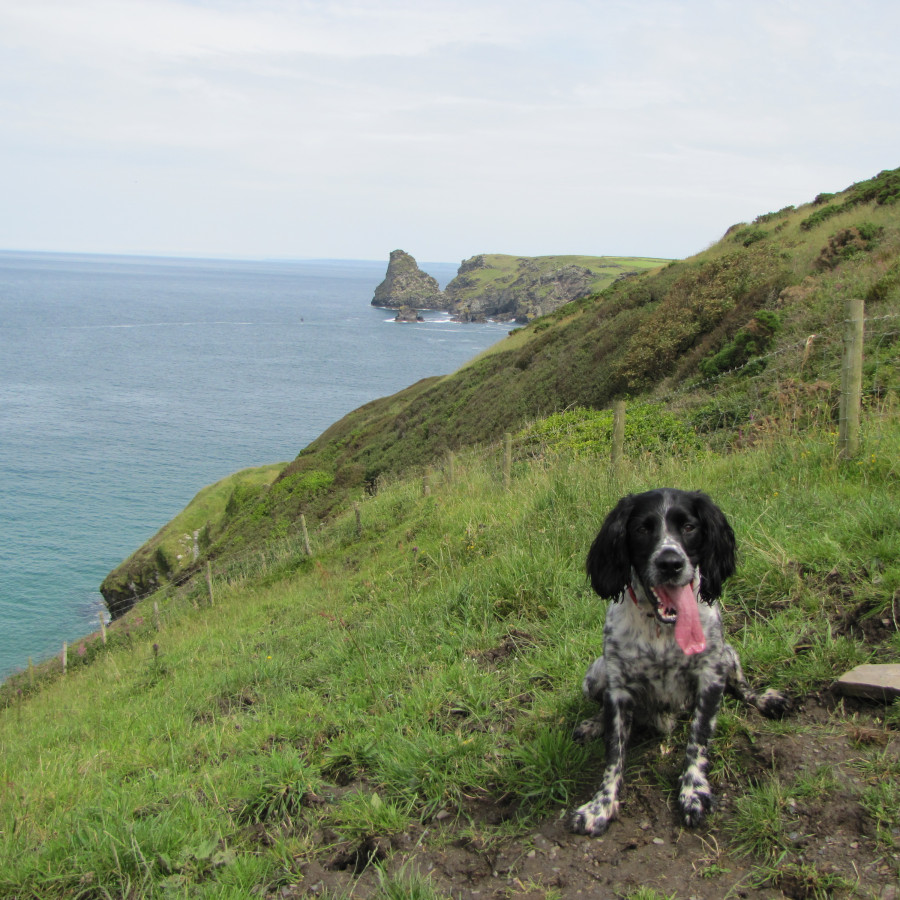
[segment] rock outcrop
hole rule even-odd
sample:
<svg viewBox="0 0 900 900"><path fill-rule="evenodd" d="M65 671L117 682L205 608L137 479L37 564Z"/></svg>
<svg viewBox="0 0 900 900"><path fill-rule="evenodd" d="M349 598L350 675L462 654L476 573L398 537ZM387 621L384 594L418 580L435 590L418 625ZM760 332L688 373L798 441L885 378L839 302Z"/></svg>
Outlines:
<svg viewBox="0 0 900 900"><path fill-rule="evenodd" d="M406 323L413 322L421 322L425 320L418 312L416 308L405 306L400 308L394 320L396 322Z"/></svg>
<svg viewBox="0 0 900 900"><path fill-rule="evenodd" d="M567 256L519 257L500 254L479 254L461 262L456 276L442 293L436 280L419 269L414 258L403 250L391 252L386 277L376 290L372 305L394 309L437 309L450 311L456 320L464 322L484 321L488 319L511 320L524 324L540 316L545 315L572 301L598 292L614 281L645 270L657 261L614 257ZM407 313L401 312L397 321L414 321Z"/></svg>
<svg viewBox="0 0 900 900"><path fill-rule="evenodd" d="M489 318L511 319L524 323L551 312L574 299L588 295L597 289L598 274L585 266L550 258L515 258L481 254L464 261L459 268L458 273L445 290L446 305L460 321L482 321Z"/></svg>
<svg viewBox="0 0 900 900"><path fill-rule="evenodd" d="M378 307L397 309L408 307L415 309L442 309L446 308L443 294L436 279L419 269L415 259L408 253L399 249L391 252L385 279L376 289L371 305Z"/></svg>

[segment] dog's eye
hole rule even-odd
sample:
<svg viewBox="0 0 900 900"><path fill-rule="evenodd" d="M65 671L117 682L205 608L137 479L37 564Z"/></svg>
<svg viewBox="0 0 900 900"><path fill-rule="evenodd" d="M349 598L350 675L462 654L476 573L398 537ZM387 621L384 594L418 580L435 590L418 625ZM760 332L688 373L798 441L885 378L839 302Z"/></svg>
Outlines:
<svg viewBox="0 0 900 900"><path fill-rule="evenodd" d="M696 531L696 525L689 523L685 523L682 527L682 533L691 533Z"/></svg>

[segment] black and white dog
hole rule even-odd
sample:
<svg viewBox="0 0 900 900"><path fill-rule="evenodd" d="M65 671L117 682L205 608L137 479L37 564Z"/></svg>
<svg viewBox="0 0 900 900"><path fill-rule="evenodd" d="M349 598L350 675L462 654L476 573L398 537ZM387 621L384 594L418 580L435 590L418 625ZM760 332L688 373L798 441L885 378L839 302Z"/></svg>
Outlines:
<svg viewBox="0 0 900 900"><path fill-rule="evenodd" d="M607 517L589 551L586 568L598 596L618 602L609 604L605 622L603 655L590 666L582 684L585 695L604 704L601 715L578 726L574 738L583 741L605 732L606 766L601 788L592 799L574 812L571 822L574 831L595 836L603 833L617 813L626 752L633 719L670 733L678 714L690 707L693 715L679 795L680 816L688 827L700 825L714 802L708 779L708 748L722 697L726 688L769 718L781 717L790 703L784 695L771 690L756 696L746 681L736 652L724 639L718 601L725 580L735 572L735 536L724 514L704 493L662 489L624 497Z"/></svg>

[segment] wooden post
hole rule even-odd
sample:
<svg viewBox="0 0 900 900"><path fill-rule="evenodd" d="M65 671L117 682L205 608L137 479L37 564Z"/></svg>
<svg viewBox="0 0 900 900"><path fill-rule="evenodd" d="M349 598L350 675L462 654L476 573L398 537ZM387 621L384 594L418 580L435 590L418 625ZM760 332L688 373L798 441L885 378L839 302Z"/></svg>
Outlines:
<svg viewBox="0 0 900 900"><path fill-rule="evenodd" d="M451 451L447 451L447 479L449 484L453 484L455 477L455 454Z"/></svg>
<svg viewBox="0 0 900 900"><path fill-rule="evenodd" d="M611 450L611 463L613 475L617 480L621 479L624 454L625 423L626 409L625 401L620 400L615 402L613 409L613 428Z"/></svg>
<svg viewBox="0 0 900 900"><path fill-rule="evenodd" d="M67 668L67 643L68 642L64 641L62 647L61 659L62 665L62 674L66 676Z"/></svg>
<svg viewBox="0 0 900 900"><path fill-rule="evenodd" d="M361 511L360 506L358 502L354 502L353 507L355 516L356 528L356 534L358 538L362 535L361 515Z"/></svg>
<svg viewBox="0 0 900 900"><path fill-rule="evenodd" d="M105 619L102 611L98 611L98 617L100 625L101 636L104 647L107 643L107 637Z"/></svg>
<svg viewBox="0 0 900 900"><path fill-rule="evenodd" d="M157 632L160 630L160 622L159 607L158 602L154 599L153 606L153 621L154 627Z"/></svg>
<svg viewBox="0 0 900 900"><path fill-rule="evenodd" d="M206 565L206 579L210 606L214 606L214 599L212 579L210 560L207 560Z"/></svg>
<svg viewBox="0 0 900 900"><path fill-rule="evenodd" d="M307 555L311 557L312 553L305 516L304 514L300 514L300 520L301 528L305 551Z"/></svg>
<svg viewBox="0 0 900 900"><path fill-rule="evenodd" d="M510 487L511 477L512 443L512 433L506 432L504 442L504 456L503 471L504 487L508 489Z"/></svg>
<svg viewBox="0 0 900 900"><path fill-rule="evenodd" d="M431 477L432 471L431 466L427 466L423 476L423 496L429 496L431 493Z"/></svg>
<svg viewBox="0 0 900 900"><path fill-rule="evenodd" d="M864 322L864 301L860 299L853 299L846 302L845 314L839 419L839 432L838 445L840 458L846 460L851 459L858 454L862 381L863 344Z"/></svg>

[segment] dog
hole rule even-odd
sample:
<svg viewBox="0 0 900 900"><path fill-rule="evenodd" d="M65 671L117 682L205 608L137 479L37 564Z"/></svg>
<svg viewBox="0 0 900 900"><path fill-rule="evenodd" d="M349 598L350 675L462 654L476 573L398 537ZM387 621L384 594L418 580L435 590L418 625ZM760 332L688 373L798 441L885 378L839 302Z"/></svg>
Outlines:
<svg viewBox="0 0 900 900"><path fill-rule="evenodd" d="M599 792L573 813L570 823L573 832L596 836L604 833L618 812L627 745L634 720L669 734L679 713L692 708L692 718L678 798L681 819L688 828L701 825L715 800L708 781L708 748L722 697L726 689L770 719L782 716L790 706L789 697L771 689L757 696L745 679L737 653L724 639L718 600L725 582L735 571L736 542L733 530L723 513L705 493L665 488L624 496L606 518L587 556L587 571L594 591L602 598L615 601L608 606L603 635L603 654L590 666L583 681L584 695L603 704L602 714L577 726L573 737L581 742L605 734L606 766Z"/></svg>

